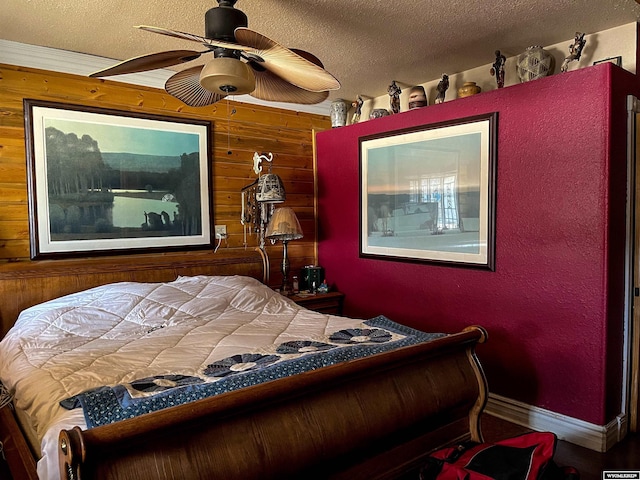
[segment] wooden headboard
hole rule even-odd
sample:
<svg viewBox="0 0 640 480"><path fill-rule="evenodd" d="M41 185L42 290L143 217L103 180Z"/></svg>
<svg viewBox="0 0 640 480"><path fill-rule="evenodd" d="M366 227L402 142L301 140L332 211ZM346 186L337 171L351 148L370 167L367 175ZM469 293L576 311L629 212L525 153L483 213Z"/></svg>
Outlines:
<svg viewBox="0 0 640 480"><path fill-rule="evenodd" d="M210 252L196 252L184 253L79 259L51 260L32 262L17 262L0 264L0 339L4 336L14 323L19 313L27 307L64 295L105 284L122 281L155 282L172 281L180 275L244 275L263 280L263 261L259 253L251 249L225 250L224 255L214 254Z"/></svg>

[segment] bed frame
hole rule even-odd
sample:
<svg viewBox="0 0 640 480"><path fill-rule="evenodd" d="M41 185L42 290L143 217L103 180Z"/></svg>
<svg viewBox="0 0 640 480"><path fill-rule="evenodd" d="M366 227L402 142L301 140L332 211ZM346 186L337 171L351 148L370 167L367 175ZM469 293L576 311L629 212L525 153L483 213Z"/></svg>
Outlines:
<svg viewBox="0 0 640 480"><path fill-rule="evenodd" d="M84 431L77 428L59 433L60 479L157 479L198 478L230 480L300 478L370 479L397 478L417 470L427 454L438 447L465 439L481 441L480 416L488 396L486 380L474 351L477 344L486 341L486 332L480 327L470 327L462 332L436 340L284 378ZM208 256L166 256L113 261L108 268L103 261L75 263L70 261L0 266L1 327L3 336L21 310L33 304L93 286L118 281L170 281L178 275L213 274L219 275L240 274L262 278L262 257L251 252L243 251L220 258ZM37 479L34 457L10 407L0 409L0 438L14 479Z"/></svg>

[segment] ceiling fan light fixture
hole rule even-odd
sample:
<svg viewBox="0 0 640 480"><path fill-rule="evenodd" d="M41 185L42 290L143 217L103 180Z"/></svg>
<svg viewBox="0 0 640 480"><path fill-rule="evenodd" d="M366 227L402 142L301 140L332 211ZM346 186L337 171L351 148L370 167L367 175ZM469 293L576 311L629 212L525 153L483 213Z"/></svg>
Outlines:
<svg viewBox="0 0 640 480"><path fill-rule="evenodd" d="M255 77L250 67L245 63L235 58L223 57L212 59L203 67L200 76L200 84L207 90L222 95L238 95L247 94L253 92L255 88Z"/></svg>

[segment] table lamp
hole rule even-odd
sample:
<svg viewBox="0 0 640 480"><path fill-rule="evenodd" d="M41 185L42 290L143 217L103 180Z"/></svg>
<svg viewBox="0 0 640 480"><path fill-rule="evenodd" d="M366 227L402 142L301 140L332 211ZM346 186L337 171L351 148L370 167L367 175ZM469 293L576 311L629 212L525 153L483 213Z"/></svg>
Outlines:
<svg viewBox="0 0 640 480"><path fill-rule="evenodd" d="M283 278L281 290L284 294L288 294L292 291L289 287L288 275L289 273L289 263L287 249L288 241L303 238L303 233L296 215L294 211L288 207L282 207L274 210L273 214L270 219L266 229L265 237L270 239L274 242L281 239L283 246L283 253L282 270Z"/></svg>

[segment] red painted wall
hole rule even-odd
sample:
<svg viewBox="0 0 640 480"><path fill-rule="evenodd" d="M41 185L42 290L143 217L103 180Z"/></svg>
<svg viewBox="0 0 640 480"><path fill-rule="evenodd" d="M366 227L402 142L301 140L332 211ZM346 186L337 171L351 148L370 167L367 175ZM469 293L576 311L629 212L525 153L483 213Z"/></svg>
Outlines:
<svg viewBox="0 0 640 480"><path fill-rule="evenodd" d="M319 259L329 281L346 294L345 314L364 318L381 314L412 326L433 331L455 331L473 323L482 325L489 330L489 342L478 349L492 392L602 426L620 413L624 295L625 196L626 175L626 94L635 92L636 77L612 65L599 65L383 118L318 133L317 152L319 195ZM474 269L359 258L359 165L358 136L470 116L498 111L498 140L496 222L496 272Z"/></svg>

